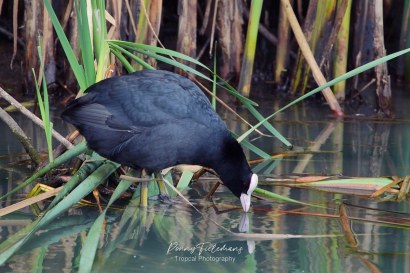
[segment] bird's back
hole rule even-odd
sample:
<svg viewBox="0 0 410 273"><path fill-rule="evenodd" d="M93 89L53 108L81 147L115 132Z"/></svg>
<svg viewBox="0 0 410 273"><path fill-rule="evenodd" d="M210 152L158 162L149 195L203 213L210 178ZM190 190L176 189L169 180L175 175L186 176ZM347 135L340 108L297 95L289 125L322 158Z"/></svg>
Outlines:
<svg viewBox="0 0 410 273"><path fill-rule="evenodd" d="M179 75L167 71L149 70L144 70L123 76L106 79L92 86L86 90L88 94L69 104L61 116L65 120L75 125L87 140L89 147L103 156L118 162L135 168L139 167L154 171L180 163L206 165L210 153L216 153L220 147L223 138L231 137L222 121L212 108L207 98L199 88L189 80Z"/></svg>

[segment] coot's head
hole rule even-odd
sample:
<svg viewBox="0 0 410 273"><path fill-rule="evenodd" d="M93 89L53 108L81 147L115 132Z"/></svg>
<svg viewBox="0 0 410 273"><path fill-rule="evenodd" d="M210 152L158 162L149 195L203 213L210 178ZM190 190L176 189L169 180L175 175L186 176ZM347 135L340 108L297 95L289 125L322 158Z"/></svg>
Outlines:
<svg viewBox="0 0 410 273"><path fill-rule="evenodd" d="M215 156L219 159L211 167L215 170L226 187L237 197L241 200L242 206L245 212L249 211L251 200L251 195L257 186L258 184L258 176L253 173L247 162L246 158L240 145L234 138L229 135L224 138L223 144Z"/></svg>
<svg viewBox="0 0 410 273"><path fill-rule="evenodd" d="M223 173L219 173L221 179L224 184L234 195L240 199L243 209L246 213L249 210L251 202L251 195L257 186L258 182L258 176L250 172L249 175L243 176L245 175L234 175L238 173L234 173L229 176L222 172ZM243 172L243 171L238 169L239 173Z"/></svg>

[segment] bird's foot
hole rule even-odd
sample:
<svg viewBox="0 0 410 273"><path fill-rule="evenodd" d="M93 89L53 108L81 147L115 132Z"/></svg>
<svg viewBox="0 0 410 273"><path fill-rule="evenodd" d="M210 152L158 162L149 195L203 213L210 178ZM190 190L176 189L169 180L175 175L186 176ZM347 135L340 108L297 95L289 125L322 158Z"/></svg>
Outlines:
<svg viewBox="0 0 410 273"><path fill-rule="evenodd" d="M173 204L174 202L170 196L168 195L167 195L160 193L158 196L163 203L168 204Z"/></svg>

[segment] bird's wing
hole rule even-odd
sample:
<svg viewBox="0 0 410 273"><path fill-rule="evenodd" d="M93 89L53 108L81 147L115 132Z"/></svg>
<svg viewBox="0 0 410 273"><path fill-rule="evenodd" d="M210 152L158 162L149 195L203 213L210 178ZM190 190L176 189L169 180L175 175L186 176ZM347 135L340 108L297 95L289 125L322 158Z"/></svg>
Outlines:
<svg viewBox="0 0 410 273"><path fill-rule="evenodd" d="M189 118L194 122L200 123L208 127L215 123L221 122L219 117L213 109L208 99L198 87L188 79L179 75L165 71L146 71L136 72L143 75L137 78L131 74L122 77L113 84L108 92L108 97L104 99L120 102L119 104L110 104L108 109L114 116L127 118L127 124L138 127L150 127L171 122L175 120Z"/></svg>
<svg viewBox="0 0 410 273"><path fill-rule="evenodd" d="M117 116L114 116L105 106L94 101L93 98L96 94L89 94L71 103L62 114L62 118L67 121L79 128L86 127L92 127L98 129L102 129L112 131L127 131L130 133L136 134L140 133L146 129L145 127L138 127L127 124L122 121L124 120Z"/></svg>
<svg viewBox="0 0 410 273"><path fill-rule="evenodd" d="M100 128L106 126L114 130L128 130L132 128L135 132L182 119L188 119L192 122L204 125L209 128L220 128L222 121L213 109L208 99L198 87L188 79L179 75L165 71L157 71L143 70L124 76L107 79L96 84L87 89L88 94L71 103L62 115L64 119L76 125L86 124Z"/></svg>

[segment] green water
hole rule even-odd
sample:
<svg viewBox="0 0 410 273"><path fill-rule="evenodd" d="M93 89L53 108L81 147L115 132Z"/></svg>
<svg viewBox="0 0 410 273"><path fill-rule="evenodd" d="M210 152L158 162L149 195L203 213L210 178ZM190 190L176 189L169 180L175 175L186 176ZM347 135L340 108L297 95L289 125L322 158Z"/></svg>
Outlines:
<svg viewBox="0 0 410 273"><path fill-rule="evenodd" d="M96 272L312 272L379 272L410 272L407 256L410 250L410 241L408 229L397 225L387 225L388 221L407 224L410 216L407 202L379 202L361 197L279 186L273 186L266 182L260 187L303 202L318 204L327 208L302 207L298 205L270 200L254 200L252 209L248 214L249 234L283 234L300 235L300 238L276 239L248 239L228 233L221 226L235 233L243 231L240 226L243 213L240 208L240 203L230 192L220 187L210 203L201 199L211 187L212 183L201 181L191 185L191 189L184 193L199 210L201 214L182 201L169 205L153 203L145 211L136 206L128 206L126 210L114 209L108 212L106 225L93 266ZM408 95L399 89L395 100L396 118L390 121L373 119L374 109L371 102L367 102L356 109L352 106L345 106L347 117L339 120L329 115L330 111L315 103L293 107L272 120L274 126L300 150L312 152L285 157L272 169L272 163L261 165L251 165L261 174L279 175L296 173L321 174L342 174L346 176L375 176L396 175L402 177L410 173L409 140L410 122L408 110ZM85 236L99 213L96 207L73 208L49 225L46 230L39 231L5 264L0 266L0 272L77 272ZM28 207L17 213L0 218L0 244L35 219L35 209L43 209L48 204L40 202L38 208ZM0 195L17 186L30 171L29 165L0 167ZM0 121L0 155L12 155L25 152L5 124ZM33 140L35 147L45 151L43 132L17 113L13 116ZM269 154L276 154L285 151L282 145L274 138L253 135L248 139ZM261 112L266 116L282 105L263 93L263 99L255 98L261 106ZM239 134L247 129L230 113L220 110L221 115L230 129ZM342 202L350 218L349 223L353 240L346 235L339 215ZM0 204L4 207L23 198L30 189L25 189ZM71 129L59 120L55 120L55 128L65 136ZM24 158L0 158L1 166ZM247 152L250 159L257 159L256 155ZM236 110L247 117L239 106ZM324 237L305 237L311 235L321 235Z"/></svg>

